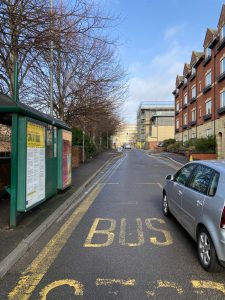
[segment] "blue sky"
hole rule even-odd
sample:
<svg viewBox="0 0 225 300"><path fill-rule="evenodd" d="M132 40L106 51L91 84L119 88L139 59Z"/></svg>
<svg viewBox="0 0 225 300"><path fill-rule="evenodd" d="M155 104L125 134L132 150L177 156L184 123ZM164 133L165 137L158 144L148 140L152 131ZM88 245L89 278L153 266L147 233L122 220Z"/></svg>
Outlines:
<svg viewBox="0 0 225 300"><path fill-rule="evenodd" d="M138 105L142 101L146 101L173 100L172 92L175 86L175 80L177 73L182 75L184 63L190 61L192 50L199 51L203 51L203 44L207 27L212 28L216 28L217 26L223 2L225 2L221 0L136 0L98 0L111 14L120 15L122 20L113 33L119 36L120 42L119 52L121 64L128 70L129 94L124 105L123 114L127 122L132 123L136 123L136 114Z"/></svg>

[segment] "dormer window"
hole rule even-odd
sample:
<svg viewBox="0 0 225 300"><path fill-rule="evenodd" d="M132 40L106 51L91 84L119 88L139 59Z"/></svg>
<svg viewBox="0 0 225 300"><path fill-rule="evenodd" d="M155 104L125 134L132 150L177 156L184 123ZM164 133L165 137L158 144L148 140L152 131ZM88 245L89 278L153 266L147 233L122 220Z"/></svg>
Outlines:
<svg viewBox="0 0 225 300"><path fill-rule="evenodd" d="M212 52L210 48L208 46L205 50L205 58L207 58L211 57Z"/></svg>
<svg viewBox="0 0 225 300"><path fill-rule="evenodd" d="M220 32L220 40L222 40L225 36L225 24L224 24L221 29Z"/></svg>
<svg viewBox="0 0 225 300"><path fill-rule="evenodd" d="M196 70L193 66L192 69L191 74L194 75L196 71Z"/></svg>

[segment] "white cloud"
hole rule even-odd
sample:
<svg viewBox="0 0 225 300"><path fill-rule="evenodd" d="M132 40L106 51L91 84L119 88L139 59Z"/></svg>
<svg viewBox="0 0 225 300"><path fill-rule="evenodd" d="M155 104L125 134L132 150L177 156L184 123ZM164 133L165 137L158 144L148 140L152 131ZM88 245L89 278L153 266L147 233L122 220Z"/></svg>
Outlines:
<svg viewBox="0 0 225 300"><path fill-rule="evenodd" d="M170 40L177 36L180 32L184 31L185 24L181 24L174 26L170 26L165 29L163 33L164 35L164 39L166 40Z"/></svg>
<svg viewBox="0 0 225 300"><path fill-rule="evenodd" d="M136 117L137 109L141 101L166 101L174 99L172 93L175 87L175 80L177 74L182 74L185 60L185 58L191 55L190 49L185 49L179 45L179 43L175 40L173 40L168 47L164 53L158 54L152 58L148 64L146 64L143 62L136 62L131 66L135 70L134 66L138 66L139 72L137 73L141 74L141 70L149 75L145 77L140 75L131 77L129 81L129 95L124 107L126 121L130 123L136 123Z"/></svg>

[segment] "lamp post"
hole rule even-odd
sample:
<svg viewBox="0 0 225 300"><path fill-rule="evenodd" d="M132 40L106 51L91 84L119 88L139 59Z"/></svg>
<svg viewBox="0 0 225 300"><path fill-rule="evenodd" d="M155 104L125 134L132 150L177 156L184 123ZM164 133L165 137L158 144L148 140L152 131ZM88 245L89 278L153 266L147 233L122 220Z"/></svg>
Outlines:
<svg viewBox="0 0 225 300"><path fill-rule="evenodd" d="M85 159L85 148L84 150L85 142L85 126L82 132L83 136L82 137L82 163L84 163Z"/></svg>
<svg viewBox="0 0 225 300"><path fill-rule="evenodd" d="M50 49L50 116L53 117L53 40L51 36ZM53 0L50 0L50 4L51 20L51 35L52 33L52 25L53 7Z"/></svg>

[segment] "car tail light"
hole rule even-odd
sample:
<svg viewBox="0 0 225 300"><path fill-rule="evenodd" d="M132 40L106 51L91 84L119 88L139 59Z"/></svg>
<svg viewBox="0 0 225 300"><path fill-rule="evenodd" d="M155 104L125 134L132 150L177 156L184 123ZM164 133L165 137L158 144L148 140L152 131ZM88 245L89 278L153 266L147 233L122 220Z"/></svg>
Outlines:
<svg viewBox="0 0 225 300"><path fill-rule="evenodd" d="M225 230L225 208L224 206L223 211L221 217L221 219L220 228L224 228Z"/></svg>

